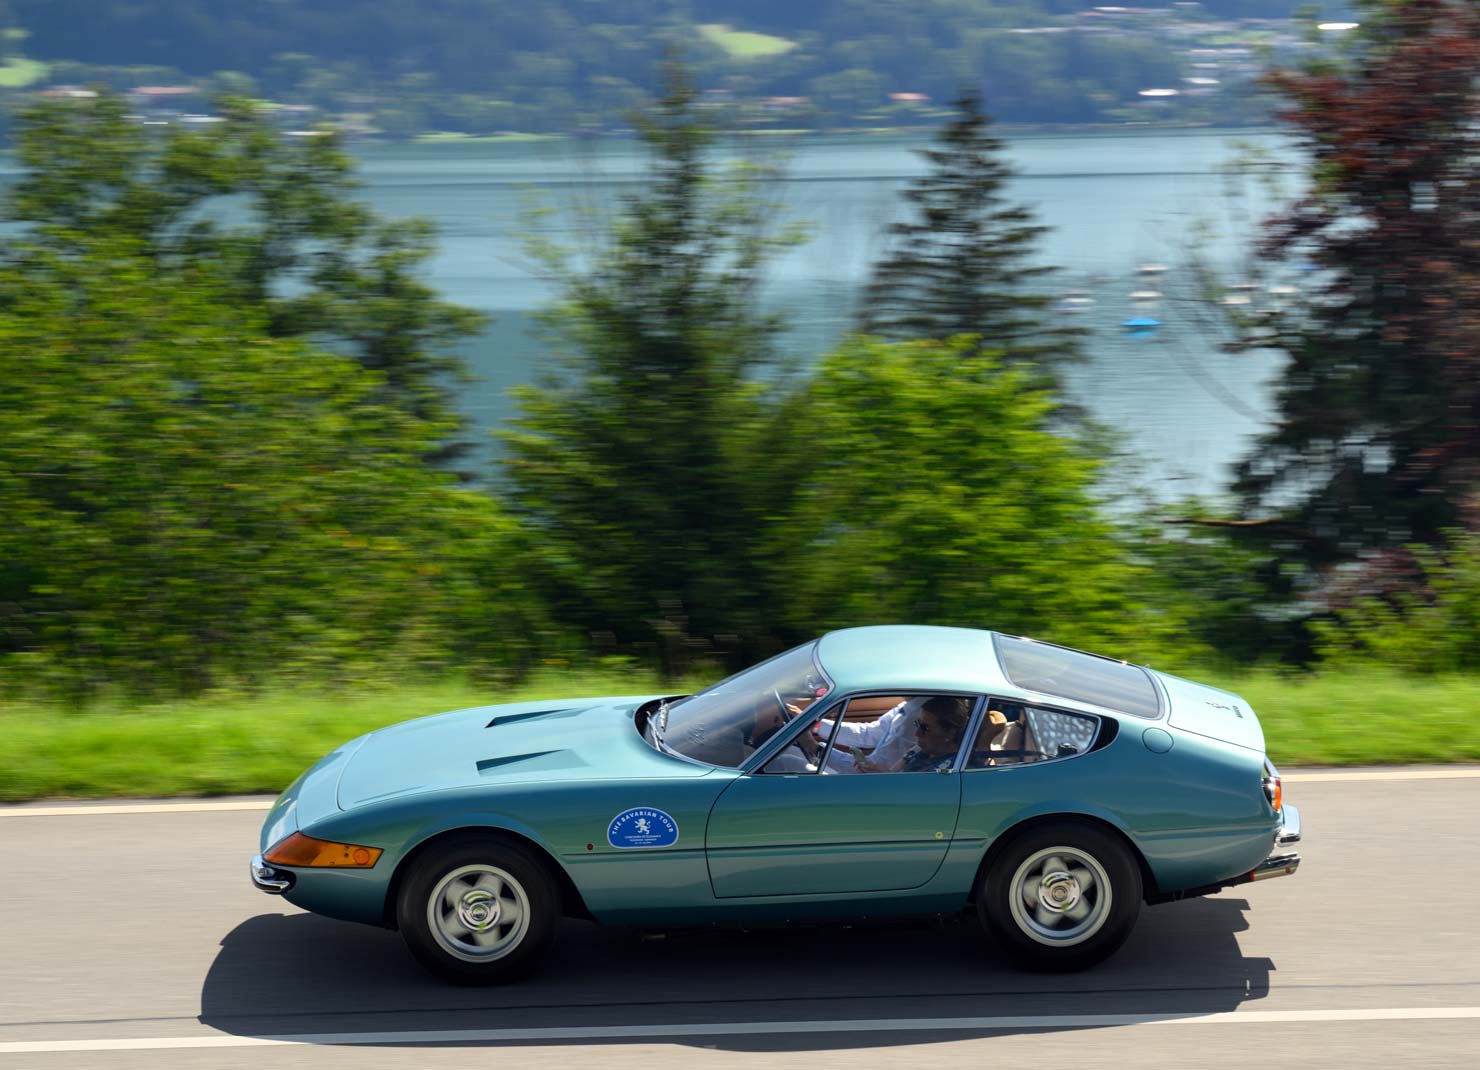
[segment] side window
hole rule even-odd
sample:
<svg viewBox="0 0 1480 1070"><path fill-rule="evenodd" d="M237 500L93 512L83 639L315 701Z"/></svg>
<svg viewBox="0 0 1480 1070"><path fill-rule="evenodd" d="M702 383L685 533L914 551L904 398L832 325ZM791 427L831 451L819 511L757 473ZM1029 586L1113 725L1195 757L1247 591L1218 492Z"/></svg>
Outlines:
<svg viewBox="0 0 1480 1070"><path fill-rule="evenodd" d="M953 768L977 700L956 696L898 696L893 705L881 711L874 697L850 700L842 718L827 728L834 738L824 760L822 772L833 775L868 773L948 771Z"/></svg>
<svg viewBox="0 0 1480 1070"><path fill-rule="evenodd" d="M968 758L967 768L976 769L1057 759L1087 752L1094 744L1100 725L1099 717L1055 710L1019 703L991 700Z"/></svg>

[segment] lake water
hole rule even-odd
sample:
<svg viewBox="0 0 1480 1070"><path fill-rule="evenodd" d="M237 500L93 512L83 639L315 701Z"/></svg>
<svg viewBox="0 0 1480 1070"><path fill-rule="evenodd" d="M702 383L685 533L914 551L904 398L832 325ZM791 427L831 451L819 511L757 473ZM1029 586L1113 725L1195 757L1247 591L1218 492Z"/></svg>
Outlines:
<svg viewBox="0 0 1480 1070"><path fill-rule="evenodd" d="M1153 492L1162 498L1215 493L1227 482L1228 467L1269 419L1269 379L1279 368L1274 354L1228 355L1219 351L1218 318L1185 265L1195 256L1237 278L1248 234L1280 198L1252 183L1235 183L1226 176L1230 163L1257 150L1292 164L1292 151L1274 134L1147 132L1111 135L1036 136L1007 139L1010 158L1018 173L1009 194L1051 229L1041 241L1041 261L1060 269L1041 288L1067 297L1071 305L1057 314L1087 330L1086 360L1066 375L1070 395L1099 420L1122 431ZM553 292L534 270L520 239L531 197L556 210L542 225L558 237L579 242L584 233L574 208L583 201L609 205L642 181L646 159L633 142L614 140L594 145L565 142L356 146L367 201L386 217L422 216L437 225L440 245L427 279L445 298L492 314L490 329L463 348L478 381L460 387L459 399L484 450L472 463L488 464L497 449L489 436L512 412L508 388L535 380L548 356L533 330L533 314L548 303ZM808 223L812 238L772 264L765 301L788 318L784 347L802 362L824 353L853 326L857 297L890 222L905 217L898 192L926 167L914 150L929 144L927 134L915 138L849 137L745 138L729 153L784 152L784 174L771 191L789 219ZM1130 332L1120 325L1133 316L1162 321L1154 332ZM0 160L0 187L16 175L14 160ZM1131 296L1151 289L1164 295L1148 302ZM1154 276L1138 270L1147 263L1168 266Z"/></svg>
<svg viewBox="0 0 1480 1070"><path fill-rule="evenodd" d="M1229 179L1228 166L1253 146L1290 160L1289 150L1272 134L1146 133L1099 136L1040 136L1009 139L1009 154L1018 174L1009 191L1052 229L1042 241L1042 260L1061 269L1043 288L1070 296L1073 307L1057 313L1089 330L1086 362L1068 374L1068 389L1093 415L1124 432L1156 493L1165 497L1216 492L1227 479L1227 469L1268 419L1268 379L1278 366L1272 354L1232 356L1219 352L1217 320L1185 266L1194 255L1236 276L1251 224L1278 202L1269 191ZM615 141L592 147L567 143L371 146L358 149L367 198L382 214L426 216L439 226L441 244L429 280L447 298L493 314L494 325L465 349L479 381L462 389L461 402L481 432L497 427L510 413L507 388L534 379L547 355L531 329L531 317L552 295L523 252L519 233L532 195L557 211L544 225L562 238L580 239L574 207L583 200L607 203L642 180L643 157L634 144ZM810 223L812 239L778 259L771 272L767 300L789 317L786 347L803 360L825 351L851 327L858 292L890 221L902 216L898 191L925 167L915 152L928 138L807 137L764 142L786 154L783 176L773 191L791 218ZM1120 324L1138 315L1163 322L1154 333L1126 331ZM1163 297L1137 301L1132 294L1153 289ZM1140 272L1148 263L1168 266L1160 275Z"/></svg>

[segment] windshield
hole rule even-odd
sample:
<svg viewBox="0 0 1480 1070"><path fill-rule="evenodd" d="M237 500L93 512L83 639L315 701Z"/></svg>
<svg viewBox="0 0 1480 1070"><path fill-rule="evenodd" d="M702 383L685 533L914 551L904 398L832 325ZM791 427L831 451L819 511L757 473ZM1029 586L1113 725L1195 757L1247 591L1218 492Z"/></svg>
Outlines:
<svg viewBox="0 0 1480 1070"><path fill-rule="evenodd" d="M831 687L814 661L815 641L767 660L693 695L670 704L665 719L661 710L657 716L657 736L661 745L681 755L710 764L737 768L779 729L828 692Z"/></svg>

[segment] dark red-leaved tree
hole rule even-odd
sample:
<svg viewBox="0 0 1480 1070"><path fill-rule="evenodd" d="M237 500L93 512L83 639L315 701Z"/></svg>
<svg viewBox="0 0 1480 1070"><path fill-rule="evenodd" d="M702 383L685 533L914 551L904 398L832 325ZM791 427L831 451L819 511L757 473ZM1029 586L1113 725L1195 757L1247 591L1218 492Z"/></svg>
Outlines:
<svg viewBox="0 0 1480 1070"><path fill-rule="evenodd" d="M1480 194L1477 78L1480 74L1480 11L1472 0L1366 0L1356 46L1346 58L1272 75L1268 81L1291 105L1285 115L1310 158L1310 190L1269 226L1261 251L1268 269L1300 280L1305 298L1263 330L1257 344L1283 350L1290 359L1277 385L1275 424L1239 467L1234 488L1243 502L1245 532L1264 532L1280 550L1280 558L1318 569L1417 541L1438 542L1445 528L1464 522L1480 477Z"/></svg>

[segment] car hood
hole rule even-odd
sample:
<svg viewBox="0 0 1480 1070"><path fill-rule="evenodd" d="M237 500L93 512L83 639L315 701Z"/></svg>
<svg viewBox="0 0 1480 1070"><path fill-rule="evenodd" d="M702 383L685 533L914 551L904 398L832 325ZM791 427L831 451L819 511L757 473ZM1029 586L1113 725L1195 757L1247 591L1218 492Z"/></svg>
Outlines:
<svg viewBox="0 0 1480 1070"><path fill-rule="evenodd" d="M364 804L411 793L484 784L510 784L557 780L566 781L704 776L710 768L656 752L636 731L633 715L639 705L659 695L531 702L471 708L412 720L371 733L344 764L337 788L337 807L347 810Z"/></svg>
<svg viewBox="0 0 1480 1070"><path fill-rule="evenodd" d="M1169 723L1179 729L1264 753L1265 741L1261 726L1249 703L1237 694L1153 670L1166 691L1170 702Z"/></svg>

